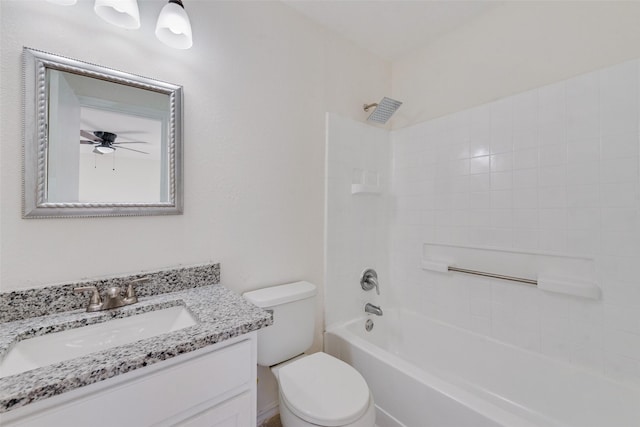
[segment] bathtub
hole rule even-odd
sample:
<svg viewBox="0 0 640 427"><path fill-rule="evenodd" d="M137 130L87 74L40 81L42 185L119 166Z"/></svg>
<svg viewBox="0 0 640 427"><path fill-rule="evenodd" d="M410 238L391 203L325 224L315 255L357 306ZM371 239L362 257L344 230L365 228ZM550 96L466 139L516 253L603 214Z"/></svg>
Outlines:
<svg viewBox="0 0 640 427"><path fill-rule="evenodd" d="M578 427L640 427L640 387L616 382L594 372L562 362L404 310L385 310L384 317L365 317L328 330L325 334L325 351L354 366L367 380L376 401L378 427L512 427L555 426ZM365 329L366 318L374 320L374 327L369 333Z"/></svg>

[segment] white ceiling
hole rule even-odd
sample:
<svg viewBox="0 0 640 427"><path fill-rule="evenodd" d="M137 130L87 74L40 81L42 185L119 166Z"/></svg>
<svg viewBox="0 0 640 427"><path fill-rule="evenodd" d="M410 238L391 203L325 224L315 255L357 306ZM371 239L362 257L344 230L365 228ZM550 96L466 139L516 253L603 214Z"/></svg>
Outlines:
<svg viewBox="0 0 640 427"><path fill-rule="evenodd" d="M411 51L426 45L445 33L462 25L483 13L500 5L503 1L472 0L468 1L448 0L440 1L418 0L282 0L287 4L313 20L387 60L396 60Z"/></svg>

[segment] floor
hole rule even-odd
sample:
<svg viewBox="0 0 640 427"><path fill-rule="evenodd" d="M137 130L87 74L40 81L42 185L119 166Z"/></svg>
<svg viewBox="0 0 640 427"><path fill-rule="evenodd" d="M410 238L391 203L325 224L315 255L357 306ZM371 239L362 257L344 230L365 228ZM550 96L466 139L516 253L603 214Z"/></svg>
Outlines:
<svg viewBox="0 0 640 427"><path fill-rule="evenodd" d="M282 427L279 414L278 414L262 423L259 427Z"/></svg>

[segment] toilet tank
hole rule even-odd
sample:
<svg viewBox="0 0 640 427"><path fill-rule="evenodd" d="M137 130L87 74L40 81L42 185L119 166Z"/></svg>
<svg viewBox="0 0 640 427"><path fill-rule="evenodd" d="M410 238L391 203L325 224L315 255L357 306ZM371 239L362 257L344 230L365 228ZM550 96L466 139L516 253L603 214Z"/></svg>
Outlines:
<svg viewBox="0 0 640 427"><path fill-rule="evenodd" d="M257 306L266 310L272 310L274 322L271 326L258 330L258 364L264 366L271 366L282 362L302 353L311 347L313 342L315 325L315 304L316 286L308 282L303 281L265 288L243 294L244 298Z"/></svg>

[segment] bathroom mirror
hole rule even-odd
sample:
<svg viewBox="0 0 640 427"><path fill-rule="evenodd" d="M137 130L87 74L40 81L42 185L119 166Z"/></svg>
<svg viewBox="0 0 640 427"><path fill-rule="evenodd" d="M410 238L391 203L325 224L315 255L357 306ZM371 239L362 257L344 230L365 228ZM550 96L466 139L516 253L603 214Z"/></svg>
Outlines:
<svg viewBox="0 0 640 427"><path fill-rule="evenodd" d="M182 210L182 86L175 85L24 47L24 161L23 218L112 216L180 214Z"/></svg>

